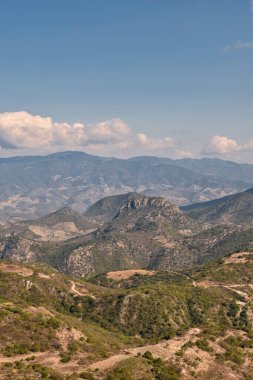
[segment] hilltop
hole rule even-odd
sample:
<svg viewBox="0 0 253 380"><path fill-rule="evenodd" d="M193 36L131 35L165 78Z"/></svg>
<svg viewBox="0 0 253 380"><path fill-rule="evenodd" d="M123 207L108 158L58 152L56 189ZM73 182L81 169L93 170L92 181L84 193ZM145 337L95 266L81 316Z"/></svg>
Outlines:
<svg viewBox="0 0 253 380"><path fill-rule="evenodd" d="M73 248L65 254L64 266L60 269L68 272L86 276L89 273L98 273L102 271L142 267L146 268L150 266L151 261L165 252L174 251L179 242L187 235L193 234L198 228L198 224L187 217L175 206L163 198L157 197L148 197L140 194L130 193L123 197L121 196L115 196L100 201L92 207L94 219L97 215L100 221L105 204L107 205L111 203L118 206L111 215L111 220L109 220L109 213L106 211L107 222L89 237L90 239L78 244L76 248L74 246L74 241L72 241ZM91 216L89 210L87 215Z"/></svg>

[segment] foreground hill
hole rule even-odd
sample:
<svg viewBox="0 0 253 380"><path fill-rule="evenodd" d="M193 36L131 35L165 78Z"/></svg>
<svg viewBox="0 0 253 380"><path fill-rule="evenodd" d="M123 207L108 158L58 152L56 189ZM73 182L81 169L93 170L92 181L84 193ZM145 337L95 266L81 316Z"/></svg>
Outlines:
<svg viewBox="0 0 253 380"><path fill-rule="evenodd" d="M172 160L167 158L147 157L136 157L128 160L92 156L81 152L64 152L43 156L31 156L0 159L0 178L5 178L0 183L0 223L15 222L22 220L35 219L65 206L83 212L96 201L105 196L126 193L135 191L154 196L164 196L172 202L179 205L205 201L247 189L253 185L253 165L241 165L225 161L208 159L198 160L185 159L181 160Z"/></svg>
<svg viewBox="0 0 253 380"><path fill-rule="evenodd" d="M253 189L250 189L244 192L235 194L229 196L198 204L189 205L189 206L182 207L182 210L190 217L197 221L202 223L221 224L253 224Z"/></svg>
<svg viewBox="0 0 253 380"><path fill-rule="evenodd" d="M87 281L66 276L42 265L23 266L0 261L0 321L1 325L0 346L0 379L28 379L75 380L79 379L106 380L166 380L195 379L204 380L209 378L218 380L249 379L253 369L252 353L253 341L252 321L253 281L252 251L226 257L223 261L213 263L188 272L151 271L114 272L101 275Z"/></svg>

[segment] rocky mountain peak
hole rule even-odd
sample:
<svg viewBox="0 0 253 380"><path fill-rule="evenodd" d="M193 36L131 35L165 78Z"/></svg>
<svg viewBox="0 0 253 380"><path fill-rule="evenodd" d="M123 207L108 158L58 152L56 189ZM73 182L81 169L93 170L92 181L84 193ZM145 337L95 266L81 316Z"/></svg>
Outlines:
<svg viewBox="0 0 253 380"><path fill-rule="evenodd" d="M124 212L126 213L131 211L132 210L142 210L150 208L150 209L161 208L177 208L164 198L160 197L149 197L141 194L135 193L130 193L127 200L119 207L119 209L114 218L116 218Z"/></svg>

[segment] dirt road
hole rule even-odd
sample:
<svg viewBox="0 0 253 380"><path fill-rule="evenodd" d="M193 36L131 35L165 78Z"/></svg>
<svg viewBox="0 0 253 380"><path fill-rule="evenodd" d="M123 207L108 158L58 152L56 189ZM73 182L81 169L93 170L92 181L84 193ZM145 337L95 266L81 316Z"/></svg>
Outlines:
<svg viewBox="0 0 253 380"><path fill-rule="evenodd" d="M98 369L104 371L112 367L121 361L135 356L139 353L143 354L147 351L150 351L154 357L159 357L165 360L170 359L175 353L181 349L183 345L196 337L200 333L200 329L194 328L189 330L186 334L180 337L176 337L171 339L167 341L163 341L157 344L152 345L148 345L140 347L132 348L126 351L126 353L121 353L113 356L107 359L93 363L87 368L92 369Z"/></svg>
<svg viewBox="0 0 253 380"><path fill-rule="evenodd" d="M183 345L191 340L194 340L201 330L197 328L192 328L183 336L173 338L167 341L163 341L157 344L143 346L132 348L103 360L95 362L88 366L86 365L80 365L79 361L81 356L77 360L73 360L68 363L61 363L60 360L59 352L47 352L21 355L17 355L9 358L7 357L0 357L0 364L7 363L14 363L21 360L24 361L29 358L34 357L34 362L49 366L54 369L63 373L71 373L74 371L81 371L89 369L104 371L112 367L121 361L135 356L139 353L143 354L147 351L150 351L154 357L159 357L165 360L169 360L175 353L181 349ZM87 354L83 354L84 357Z"/></svg>

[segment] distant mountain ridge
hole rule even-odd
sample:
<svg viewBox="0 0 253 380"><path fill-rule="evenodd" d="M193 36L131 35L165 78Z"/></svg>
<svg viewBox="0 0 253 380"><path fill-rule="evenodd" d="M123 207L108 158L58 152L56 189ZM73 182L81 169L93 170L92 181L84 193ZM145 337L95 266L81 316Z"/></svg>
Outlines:
<svg viewBox="0 0 253 380"><path fill-rule="evenodd" d="M150 157L134 157L130 159L122 159L93 156L82 152L63 152L42 156L30 156L7 158L0 158L0 223L13 222L21 220L31 220L45 215L66 206L79 212L83 212L98 200L106 196L134 192L142 193L149 196L163 196L175 204L182 205L206 201L240 191L245 190L253 186L253 165L233 163L216 159L207 159L195 160L191 159L173 160L168 158Z"/></svg>
<svg viewBox="0 0 253 380"><path fill-rule="evenodd" d="M195 204L187 206L181 208L188 216L201 223L220 224L253 224L253 188L246 191L217 199L207 202Z"/></svg>

